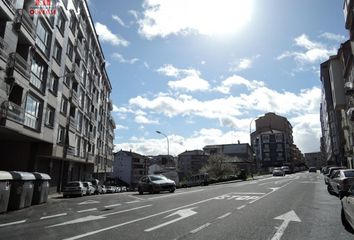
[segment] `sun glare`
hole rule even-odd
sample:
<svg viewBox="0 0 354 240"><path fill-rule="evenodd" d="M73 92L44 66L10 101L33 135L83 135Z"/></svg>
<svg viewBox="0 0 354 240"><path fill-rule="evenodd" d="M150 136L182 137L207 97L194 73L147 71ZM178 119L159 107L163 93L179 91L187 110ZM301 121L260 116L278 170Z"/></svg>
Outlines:
<svg viewBox="0 0 354 240"><path fill-rule="evenodd" d="M195 18L193 21L196 25L195 27L200 33L208 35L229 34L239 31L251 18L253 6L253 0L204 0L202 5L196 6L198 10L194 11L196 14Z"/></svg>

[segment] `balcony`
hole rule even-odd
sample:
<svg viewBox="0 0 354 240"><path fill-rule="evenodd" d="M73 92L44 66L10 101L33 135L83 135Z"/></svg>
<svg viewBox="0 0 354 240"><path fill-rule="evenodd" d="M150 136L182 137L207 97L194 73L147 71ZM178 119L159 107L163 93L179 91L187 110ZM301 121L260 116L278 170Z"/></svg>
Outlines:
<svg viewBox="0 0 354 240"><path fill-rule="evenodd" d="M80 40L78 39L76 39L75 43L75 47L77 51L80 55L80 56L84 61L83 57L84 59L84 48Z"/></svg>
<svg viewBox="0 0 354 240"><path fill-rule="evenodd" d="M78 99L77 92L73 90L71 90L71 96L70 94L71 100L71 101L77 105L79 105L79 100Z"/></svg>
<svg viewBox="0 0 354 240"><path fill-rule="evenodd" d="M87 25L85 21L81 15L79 17L79 27L80 27L82 32L84 36L85 37L87 26Z"/></svg>
<svg viewBox="0 0 354 240"><path fill-rule="evenodd" d="M90 140L94 140L95 136L93 132L89 132L88 136Z"/></svg>
<svg viewBox="0 0 354 240"><path fill-rule="evenodd" d="M109 110L110 111L114 110L113 109L113 104L111 99L108 99L108 103L107 101Z"/></svg>
<svg viewBox="0 0 354 240"><path fill-rule="evenodd" d="M75 147L69 146L67 148L67 155L74 156L75 156Z"/></svg>
<svg viewBox="0 0 354 240"><path fill-rule="evenodd" d="M0 118L3 118L11 120L20 124L24 124L25 118L25 112L23 108L12 102L8 101L5 101L1 104L0 109Z"/></svg>
<svg viewBox="0 0 354 240"><path fill-rule="evenodd" d="M33 21L27 11L23 9L17 9L15 21L15 26L17 30L20 30L21 26L25 26L24 27L27 31L32 39L35 39L36 35L35 29L35 25L33 22Z"/></svg>
<svg viewBox="0 0 354 240"><path fill-rule="evenodd" d="M76 131L76 119L74 117L70 116L69 121L69 128L74 131Z"/></svg>
<svg viewBox="0 0 354 240"><path fill-rule="evenodd" d="M11 21L14 16L16 10L14 5L15 1L16 0L0 0L0 9L1 15L0 19L4 19L6 21Z"/></svg>
<svg viewBox="0 0 354 240"><path fill-rule="evenodd" d="M95 155L94 155L90 153L86 154L88 155L87 158L87 162L90 163L94 163L95 161Z"/></svg>
<svg viewBox="0 0 354 240"><path fill-rule="evenodd" d="M74 62L72 66L72 71L74 74L75 79L77 79L79 83L81 80L80 67Z"/></svg>
<svg viewBox="0 0 354 240"><path fill-rule="evenodd" d="M5 42L3 38L0 37L0 57L1 57L6 61L8 59L8 55L7 51L8 47L7 43Z"/></svg>
<svg viewBox="0 0 354 240"><path fill-rule="evenodd" d="M30 65L22 56L15 52L14 52L9 55L9 59L7 67L11 69L15 68L17 70L22 74L29 80L30 78L30 71L31 67ZM7 76L9 77L13 76L11 75L12 76Z"/></svg>

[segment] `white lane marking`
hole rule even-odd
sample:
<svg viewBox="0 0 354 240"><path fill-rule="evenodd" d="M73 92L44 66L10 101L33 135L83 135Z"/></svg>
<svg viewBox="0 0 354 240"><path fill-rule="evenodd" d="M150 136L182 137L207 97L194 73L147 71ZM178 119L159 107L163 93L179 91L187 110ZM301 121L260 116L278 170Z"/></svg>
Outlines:
<svg viewBox="0 0 354 240"><path fill-rule="evenodd" d="M245 207L247 205L243 205L237 208L239 210Z"/></svg>
<svg viewBox="0 0 354 240"><path fill-rule="evenodd" d="M2 224L0 224L0 227L4 227L18 224L24 223L28 220L26 219L24 220L13 222Z"/></svg>
<svg viewBox="0 0 354 240"><path fill-rule="evenodd" d="M151 228L143 230L146 232L154 231L155 230L168 225L176 222L186 218L194 215L198 213L192 210L196 207L192 208L186 209L177 210L179 211L176 212L169 215L163 218L168 218L175 215L179 215L180 217L177 218L163 223Z"/></svg>
<svg viewBox="0 0 354 240"><path fill-rule="evenodd" d="M313 183L320 183L320 181L300 181L297 183L304 183L302 184Z"/></svg>
<svg viewBox="0 0 354 240"><path fill-rule="evenodd" d="M101 203L98 201L92 200L88 200L77 204L78 205L83 205L90 204Z"/></svg>
<svg viewBox="0 0 354 240"><path fill-rule="evenodd" d="M98 209L96 208L90 208L92 209L88 209L77 211L79 213L88 212L92 211L96 211Z"/></svg>
<svg viewBox="0 0 354 240"><path fill-rule="evenodd" d="M217 218L217 219L221 219L225 218L231 214L231 212L229 212L225 214Z"/></svg>
<svg viewBox="0 0 354 240"><path fill-rule="evenodd" d="M207 227L212 224L210 223L209 222L191 231L189 232L193 234L194 234Z"/></svg>
<svg viewBox="0 0 354 240"><path fill-rule="evenodd" d="M177 195L187 194L189 193L193 193L203 191L206 189L200 189L198 190L185 192L177 193L173 193L166 195L154 197L146 198L149 200L157 199L162 198L173 197Z"/></svg>
<svg viewBox="0 0 354 240"><path fill-rule="evenodd" d="M233 192L233 194L238 194L239 195L243 194L250 195L263 195L267 193L252 192Z"/></svg>
<svg viewBox="0 0 354 240"><path fill-rule="evenodd" d="M127 204L137 203L141 201L140 200L136 200L134 201L124 202Z"/></svg>
<svg viewBox="0 0 354 240"><path fill-rule="evenodd" d="M117 214L122 213L128 212L130 211L137 210L143 208L150 207L153 205L149 204L151 205L146 205L138 207L128 209L115 212L104 214L100 216L103 216L104 217Z"/></svg>
<svg viewBox="0 0 354 240"><path fill-rule="evenodd" d="M289 212L275 218L273 219L279 220L283 220L283 222L280 226L275 234L272 238L271 240L280 240L287 227L289 223L289 222L293 221L297 222L301 222L300 218L296 215L296 213L292 210L293 211L289 211Z"/></svg>
<svg viewBox="0 0 354 240"><path fill-rule="evenodd" d="M117 204L115 204L104 206L104 208L109 208L118 206L122 205L119 203Z"/></svg>
<svg viewBox="0 0 354 240"><path fill-rule="evenodd" d="M196 202L182 206L172 209L164 211L154 214L143 217L126 222L115 225L97 230L89 232L75 236L69 238L63 239L66 240L74 240L82 238L96 234L102 232L116 228L144 220L155 217L161 215L171 212L181 209L186 208L192 206L210 201L211 201L215 198L213 197L208 199L207 199Z"/></svg>
<svg viewBox="0 0 354 240"><path fill-rule="evenodd" d="M71 224L80 223L97 220L106 218L107 216L116 214L120 213L127 212L139 209L150 206L153 206L151 205L146 205L144 206L138 207L136 208L128 209L117 212L110 213L97 216L92 216L92 215L80 218L65 222L49 226L45 227L48 228L50 228L60 226L67 225Z"/></svg>
<svg viewBox="0 0 354 240"><path fill-rule="evenodd" d="M45 216L41 217L40 220L48 219L62 216L66 216L68 214L66 213L60 213L60 214Z"/></svg>
<svg viewBox="0 0 354 240"><path fill-rule="evenodd" d="M250 204L255 202L267 196L280 189L288 185L294 181L290 181L290 182L280 187L276 188L272 188L271 187L272 191L264 195L259 197L259 198L254 200L248 203L250 203Z"/></svg>
<svg viewBox="0 0 354 240"><path fill-rule="evenodd" d="M141 200L145 200L142 198L131 195L128 195L128 197L130 197L134 199Z"/></svg>

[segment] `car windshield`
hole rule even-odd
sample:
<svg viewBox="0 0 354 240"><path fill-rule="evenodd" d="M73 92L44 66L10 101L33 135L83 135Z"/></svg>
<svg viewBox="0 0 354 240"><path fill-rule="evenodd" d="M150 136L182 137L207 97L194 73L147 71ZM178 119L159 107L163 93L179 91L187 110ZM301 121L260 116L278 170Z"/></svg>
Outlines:
<svg viewBox="0 0 354 240"><path fill-rule="evenodd" d="M354 178L354 171L344 171L344 176L347 177Z"/></svg>
<svg viewBox="0 0 354 240"><path fill-rule="evenodd" d="M168 179L166 177L162 176L150 176L150 180L153 181L164 180Z"/></svg>
<svg viewBox="0 0 354 240"><path fill-rule="evenodd" d="M345 202L349 186L354 183L354 59L354 0L0 0L0 235L2 239L82 239L127 240L136 239L157 240L186 239L207 240L211 239L328 240L354 240L354 199ZM351 170L344 174L333 169L341 167ZM332 175L322 175L327 169Z"/></svg>

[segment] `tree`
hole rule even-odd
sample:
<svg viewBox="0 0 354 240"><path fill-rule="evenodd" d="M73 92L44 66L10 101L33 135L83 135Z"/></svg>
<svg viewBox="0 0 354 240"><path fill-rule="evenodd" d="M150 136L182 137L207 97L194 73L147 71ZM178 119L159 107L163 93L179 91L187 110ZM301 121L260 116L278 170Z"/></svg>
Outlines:
<svg viewBox="0 0 354 240"><path fill-rule="evenodd" d="M232 174L236 174L237 170L237 167L236 167L230 163L230 157L223 155L218 154L216 155L212 155L209 157L207 165L204 166L201 170L201 172L206 173L208 173L209 177L218 179Z"/></svg>

